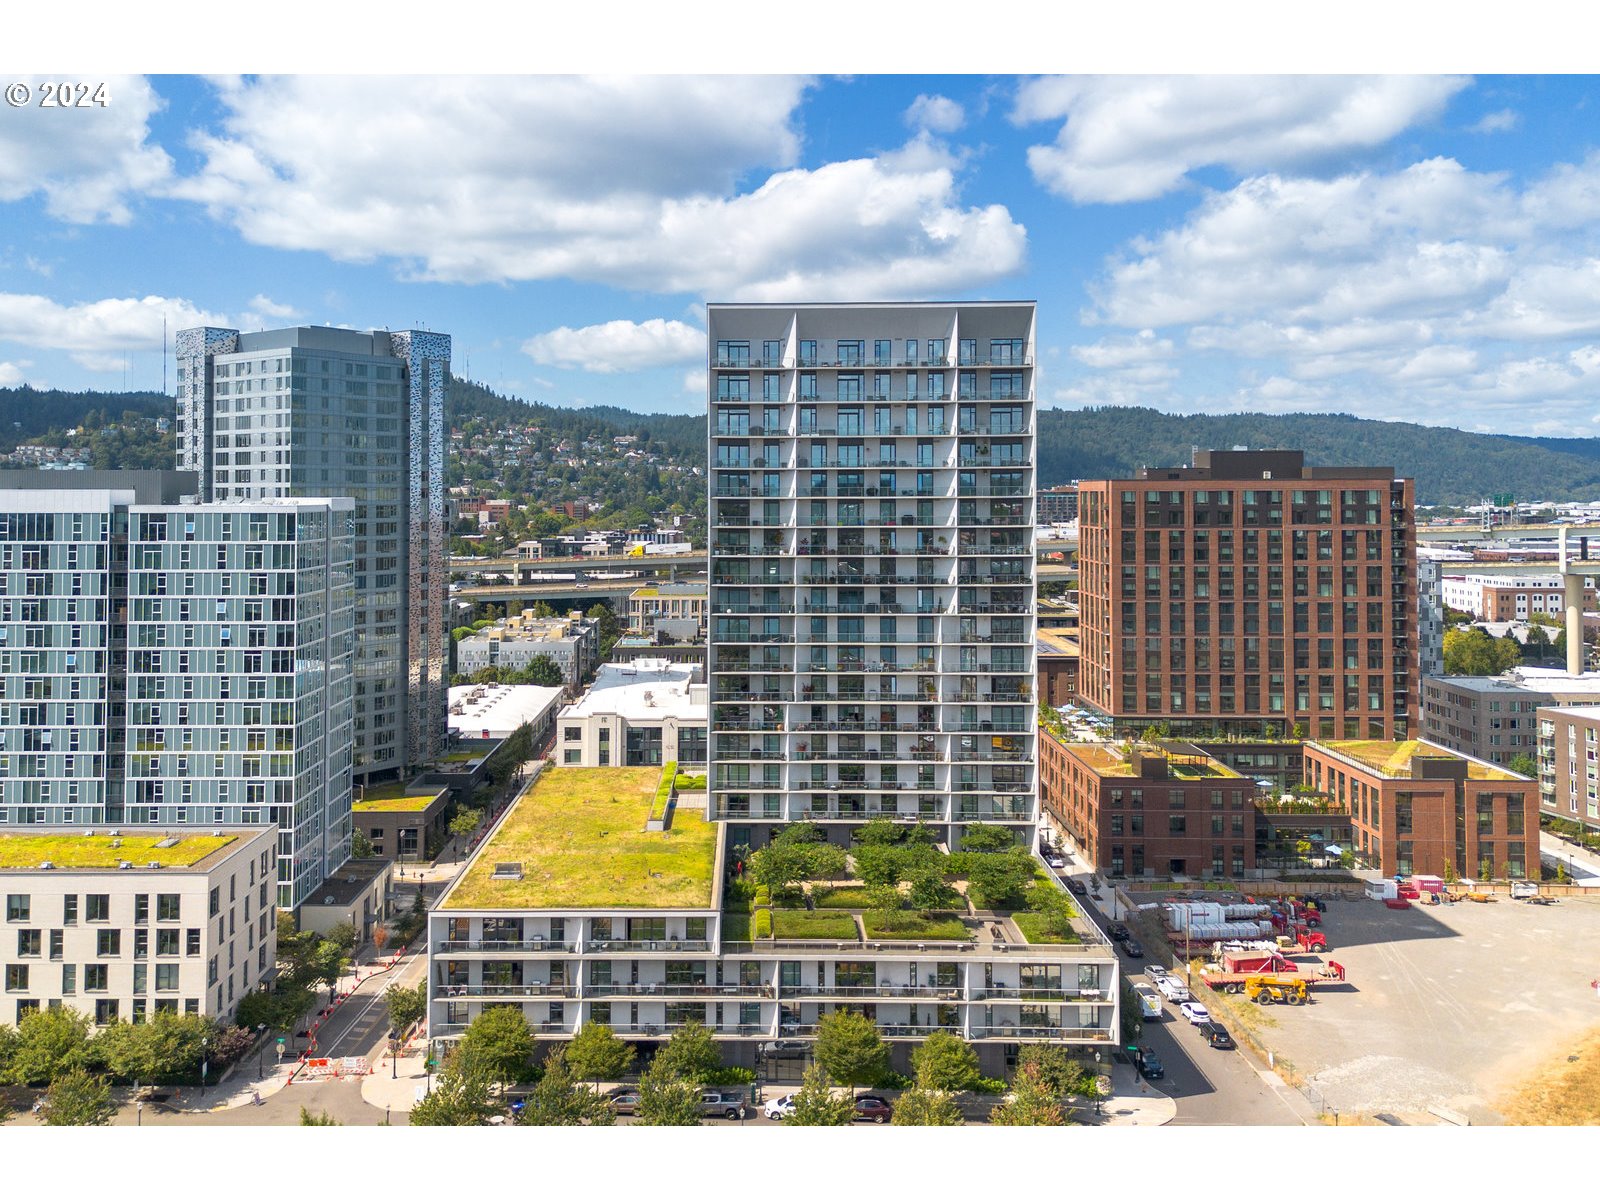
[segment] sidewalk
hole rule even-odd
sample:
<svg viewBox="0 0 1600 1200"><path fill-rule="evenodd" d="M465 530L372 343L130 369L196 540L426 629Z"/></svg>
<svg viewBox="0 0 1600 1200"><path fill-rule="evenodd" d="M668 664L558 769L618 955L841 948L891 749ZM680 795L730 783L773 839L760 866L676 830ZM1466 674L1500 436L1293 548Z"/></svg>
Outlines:
<svg viewBox="0 0 1600 1200"><path fill-rule="evenodd" d="M296 1058L286 1058L280 1065L270 1047L265 1056L264 1078L257 1081L257 1062L241 1061L232 1075L223 1083L203 1089L185 1086L158 1089L168 1097L158 1107L176 1112L195 1113L238 1108L265 1100L289 1085L299 1064ZM131 1103L131 1089L117 1089L117 1098Z"/></svg>
<svg viewBox="0 0 1600 1200"><path fill-rule="evenodd" d="M1564 840L1549 832L1540 832L1540 851L1542 859L1569 867L1574 883L1583 884L1595 879L1600 879L1600 856L1582 846Z"/></svg>
<svg viewBox="0 0 1600 1200"><path fill-rule="evenodd" d="M416 1101L417 1089L427 1087L428 1074L424 1067L427 1050L426 1039L413 1039L399 1057L398 1064L393 1063L386 1049L372 1065L372 1072L361 1080L361 1097L366 1104L402 1116L409 1113Z"/></svg>
<svg viewBox="0 0 1600 1200"><path fill-rule="evenodd" d="M1176 1118L1178 1109L1177 1102L1171 1097L1151 1086L1133 1067L1120 1064L1112 1064L1113 1094L1102 1101L1100 1119L1093 1123L1108 1126L1163 1126Z"/></svg>

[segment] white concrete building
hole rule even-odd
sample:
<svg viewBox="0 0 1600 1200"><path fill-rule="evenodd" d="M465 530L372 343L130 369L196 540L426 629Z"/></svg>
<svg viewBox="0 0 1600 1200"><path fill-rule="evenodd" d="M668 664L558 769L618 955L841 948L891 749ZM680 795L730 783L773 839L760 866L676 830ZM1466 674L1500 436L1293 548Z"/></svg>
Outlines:
<svg viewBox="0 0 1600 1200"><path fill-rule="evenodd" d="M698 665L651 658L638 658L629 663L604 663L587 692L559 713L555 753L562 766L641 766L676 761L685 772L706 762L707 726L707 690Z"/></svg>
<svg viewBox="0 0 1600 1200"><path fill-rule="evenodd" d="M450 689L449 726L452 739L500 739L508 737L525 723L531 727L536 746L549 731L565 696L564 688L532 685L456 685Z"/></svg>
<svg viewBox="0 0 1600 1200"><path fill-rule="evenodd" d="M1419 684L1429 676L1443 674L1444 601L1442 594L1441 566L1438 560L1418 555L1418 676Z"/></svg>
<svg viewBox="0 0 1600 1200"><path fill-rule="evenodd" d="M4 892L5 928L0 944L5 984L0 1023L14 1024L30 1010L58 1006L79 1009L100 1027L121 1019L138 1023L154 1012L194 1013L225 1020L276 964L277 910L276 832L271 826L193 830L122 830L45 827L0 832L0 892Z"/></svg>
<svg viewBox="0 0 1600 1200"><path fill-rule="evenodd" d="M1440 592L1443 603L1450 608L1469 613L1478 618L1493 621L1527 620L1532 614L1560 618L1564 615L1564 595L1562 579L1559 575L1523 575L1510 573L1501 575L1479 574L1443 574L1440 583ZM1585 580L1585 607L1592 608L1596 597L1596 584L1592 577Z"/></svg>
<svg viewBox="0 0 1600 1200"><path fill-rule="evenodd" d="M497 667L510 671L522 671L538 657L549 657L560 670L568 689L576 689L598 660L599 648L598 621L574 612L562 617L537 618L527 614L511 617L459 640L456 645L457 673L470 676L486 667Z"/></svg>

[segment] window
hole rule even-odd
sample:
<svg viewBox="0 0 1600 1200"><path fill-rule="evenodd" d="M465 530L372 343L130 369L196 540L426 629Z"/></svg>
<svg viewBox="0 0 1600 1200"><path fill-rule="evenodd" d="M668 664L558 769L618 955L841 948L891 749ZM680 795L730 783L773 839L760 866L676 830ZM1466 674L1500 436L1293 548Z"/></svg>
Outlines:
<svg viewBox="0 0 1600 1200"><path fill-rule="evenodd" d="M96 1000L95 1015L95 1022L97 1026L104 1026L116 1023L119 1018L119 1001L115 999Z"/></svg>
<svg viewBox="0 0 1600 1200"><path fill-rule="evenodd" d="M17 932L17 957L40 957L42 953L42 934L40 930L34 929L24 929Z"/></svg>
<svg viewBox="0 0 1600 1200"><path fill-rule="evenodd" d="M79 906L79 897L75 894L68 894L63 897L63 924L68 925L74 925L78 922Z"/></svg>
<svg viewBox="0 0 1600 1200"><path fill-rule="evenodd" d="M110 920L110 897L106 894L88 894L86 898L86 920L92 922L102 922Z"/></svg>
<svg viewBox="0 0 1600 1200"><path fill-rule="evenodd" d="M104 964L88 964L83 967L83 987L86 992L103 992L108 990L108 974L109 968Z"/></svg>
<svg viewBox="0 0 1600 1200"><path fill-rule="evenodd" d="M116 957L121 955L121 930L103 930L97 932L97 957Z"/></svg>
<svg viewBox="0 0 1600 1200"><path fill-rule="evenodd" d="M29 990L29 967L24 964L11 964L6 966L5 990L8 992L25 991Z"/></svg>
<svg viewBox="0 0 1600 1200"><path fill-rule="evenodd" d="M180 952L180 931L176 929L162 929L156 930L156 956L177 956Z"/></svg>
<svg viewBox="0 0 1600 1200"><path fill-rule="evenodd" d="M64 931L59 929L50 931L50 947L49 956L52 961L58 961L62 959L64 951Z"/></svg>
<svg viewBox="0 0 1600 1200"><path fill-rule="evenodd" d="M25 921L30 919L31 909L31 897L27 895L8 895L6 909L7 921Z"/></svg>
<svg viewBox="0 0 1600 1200"><path fill-rule="evenodd" d="M146 924L149 919L149 894L137 894L134 899L134 924Z"/></svg>
<svg viewBox="0 0 1600 1200"><path fill-rule="evenodd" d="M176 894L160 894L157 898L157 921L176 921L180 919L180 896Z"/></svg>
<svg viewBox="0 0 1600 1200"><path fill-rule="evenodd" d="M179 964L173 963L163 963L156 966L155 979L155 991L160 992L170 992L177 991L179 987Z"/></svg>
<svg viewBox="0 0 1600 1200"><path fill-rule="evenodd" d="M61 988L63 995L71 995L76 994L77 986L77 964L63 964L62 969L62 979Z"/></svg>
<svg viewBox="0 0 1600 1200"><path fill-rule="evenodd" d="M201 931L197 928L191 928L186 931L186 956L195 957L201 953Z"/></svg>
<svg viewBox="0 0 1600 1200"><path fill-rule="evenodd" d="M214 917L220 914L220 888L211 888L209 895L209 915Z"/></svg>

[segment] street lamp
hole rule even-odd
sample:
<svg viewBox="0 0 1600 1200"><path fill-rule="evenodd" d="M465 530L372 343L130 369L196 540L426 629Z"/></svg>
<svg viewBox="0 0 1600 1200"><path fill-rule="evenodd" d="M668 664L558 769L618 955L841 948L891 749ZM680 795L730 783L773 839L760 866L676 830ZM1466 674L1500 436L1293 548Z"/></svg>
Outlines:
<svg viewBox="0 0 1600 1200"><path fill-rule="evenodd" d="M209 1067L208 1052L208 1038L202 1038L201 1090L199 1096L204 1104Z"/></svg>
<svg viewBox="0 0 1600 1200"><path fill-rule="evenodd" d="M260 1023L256 1030L259 1042L258 1061L258 1082L264 1078L264 1056L266 1047L265 1036L268 1026L264 1023Z"/></svg>
<svg viewBox="0 0 1600 1200"><path fill-rule="evenodd" d="M391 1059L392 1079L397 1079L397 1062L400 1043L400 1030L392 1027L389 1033L389 1044Z"/></svg>

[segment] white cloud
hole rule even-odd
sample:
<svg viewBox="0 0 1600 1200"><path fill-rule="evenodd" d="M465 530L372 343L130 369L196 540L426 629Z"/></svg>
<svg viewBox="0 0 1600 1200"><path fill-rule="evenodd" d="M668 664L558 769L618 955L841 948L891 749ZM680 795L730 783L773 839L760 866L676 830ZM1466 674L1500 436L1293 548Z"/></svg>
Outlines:
<svg viewBox="0 0 1600 1200"><path fill-rule="evenodd" d="M1483 116L1479 121L1468 127L1468 132L1485 134L1514 131L1520 124L1520 115L1512 109L1503 109Z"/></svg>
<svg viewBox="0 0 1600 1200"><path fill-rule="evenodd" d="M204 166L174 188L261 245L321 252L343 261L395 260L407 275L452 283L567 278L638 290L696 293L732 299L909 297L963 290L1005 277L1024 261L1025 232L1003 207L961 205L953 154L925 139L885 155L800 169L796 109L807 85L803 79L674 76L592 79L539 77L411 78L302 76L228 82L219 93L228 114L221 130L194 139ZM404 113L406 118L367 122L356 139L329 112Z"/></svg>
<svg viewBox="0 0 1600 1200"><path fill-rule="evenodd" d="M919 94L904 113L905 123L914 129L930 131L934 133L947 134L955 132L963 127L966 118L963 106L958 102L939 94Z"/></svg>
<svg viewBox="0 0 1600 1200"><path fill-rule="evenodd" d="M121 369L121 350L152 351L162 345L162 319L165 315L169 332L198 325L229 325L226 317L199 310L187 300L157 296L118 298L64 305L45 296L0 292L0 341L69 353L85 368L101 371Z"/></svg>
<svg viewBox="0 0 1600 1200"><path fill-rule="evenodd" d="M149 143L149 118L165 105L146 79L135 76L105 77L107 104L65 110L41 107L38 102L50 78L19 77L32 88L32 103L5 110L0 123L0 202L15 201L42 192L47 212L61 220L79 224L102 222L125 225L132 220L129 198L161 187L171 174L172 161L163 149Z"/></svg>
<svg viewBox="0 0 1600 1200"><path fill-rule="evenodd" d="M523 343L522 350L540 364L582 369L593 373L610 374L678 364L706 357L705 332L681 322L657 318L639 322L619 320L579 328L563 327L533 336Z"/></svg>
<svg viewBox="0 0 1600 1200"><path fill-rule="evenodd" d="M708 373L705 369L695 369L685 373L682 383L682 389L687 394L703 398L707 395Z"/></svg>
<svg viewBox="0 0 1600 1200"><path fill-rule="evenodd" d="M1152 199L1180 185L1190 170L1220 164L1241 172L1279 168L1384 143L1409 126L1436 115L1467 80L1449 76L1304 76L1084 76L1032 79L1020 86L1012 117L1018 123L1065 120L1053 144L1030 146L1027 157L1035 180L1052 192L1079 202L1125 202Z"/></svg>
<svg viewBox="0 0 1600 1200"><path fill-rule="evenodd" d="M1093 368L1119 368L1170 358L1174 351L1174 344L1169 338L1158 338L1152 329L1143 329L1131 338L1107 338L1092 344L1072 346L1069 352L1079 361Z"/></svg>
<svg viewBox="0 0 1600 1200"><path fill-rule="evenodd" d="M0 387L12 388L20 386L25 382L24 365L5 361L0 361Z"/></svg>
<svg viewBox="0 0 1600 1200"><path fill-rule="evenodd" d="M284 326L302 319L305 315L303 311L292 306L276 302L262 294L258 294L249 301L248 307L241 319L243 328L251 330L271 326Z"/></svg>

